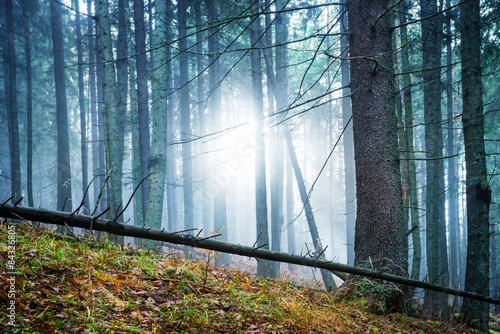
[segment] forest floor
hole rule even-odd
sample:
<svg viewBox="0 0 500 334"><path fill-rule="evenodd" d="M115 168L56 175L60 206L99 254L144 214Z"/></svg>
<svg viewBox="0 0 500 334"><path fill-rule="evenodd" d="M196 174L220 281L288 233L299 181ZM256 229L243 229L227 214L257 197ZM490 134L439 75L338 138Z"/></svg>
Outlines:
<svg viewBox="0 0 500 334"><path fill-rule="evenodd" d="M0 226L0 282L0 332L5 333L440 333L478 333L459 324L427 321L399 314L376 315L367 310L365 301L359 297L347 299L309 287L302 287L284 279L276 280L257 278L237 270L221 269L208 265L207 260L216 256L212 253L205 253L205 260L188 261L172 255L162 256L139 250L123 249L108 242L103 244L67 237L36 227L16 224L16 235L8 228L14 225L1 221ZM9 317L9 304L15 302L14 319ZM9 253L9 234L16 251ZM10 259L13 269L7 267Z"/></svg>

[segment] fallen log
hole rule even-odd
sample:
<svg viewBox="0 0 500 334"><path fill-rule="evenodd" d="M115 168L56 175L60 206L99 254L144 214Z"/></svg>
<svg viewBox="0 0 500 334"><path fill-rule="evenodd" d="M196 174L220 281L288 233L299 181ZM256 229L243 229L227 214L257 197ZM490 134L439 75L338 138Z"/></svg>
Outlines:
<svg viewBox="0 0 500 334"><path fill-rule="evenodd" d="M20 219L51 224L65 225L87 229L107 232L120 235L149 239L184 245L216 251L268 260L283 262L367 277L388 281L399 284L426 289L500 305L500 300L468 292L437 285L430 283L411 279L379 271L356 267L325 260L319 257L302 256L273 251L260 248L234 244L208 238L198 237L189 233L175 232L124 224L109 220L101 219L96 219L90 216L18 206L3 203L0 207L0 217L15 219Z"/></svg>

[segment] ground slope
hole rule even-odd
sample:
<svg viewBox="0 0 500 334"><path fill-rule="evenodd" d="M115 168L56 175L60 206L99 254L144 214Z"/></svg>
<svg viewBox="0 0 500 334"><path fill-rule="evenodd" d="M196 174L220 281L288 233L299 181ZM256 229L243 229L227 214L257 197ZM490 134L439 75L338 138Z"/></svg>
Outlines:
<svg viewBox="0 0 500 334"><path fill-rule="evenodd" d="M380 333L476 333L462 326L421 320L397 314L378 316L368 311L363 300L355 297L347 301L333 294L297 286L286 280L265 280L248 275L240 271L214 268L209 263L216 255L211 252L205 253L204 260L188 261L179 258L179 254L160 256L141 251L125 250L108 243L98 243L62 236L40 228L1 222L0 227L0 282L0 332L5 333Z"/></svg>

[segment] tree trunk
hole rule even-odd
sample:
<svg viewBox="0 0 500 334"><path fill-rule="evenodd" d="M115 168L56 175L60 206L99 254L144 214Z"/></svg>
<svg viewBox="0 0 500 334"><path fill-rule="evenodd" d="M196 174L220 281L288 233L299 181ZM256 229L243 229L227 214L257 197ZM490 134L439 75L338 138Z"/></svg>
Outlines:
<svg viewBox="0 0 500 334"><path fill-rule="evenodd" d="M64 44L62 24L61 5L54 0L50 0L52 34L54 65L54 71L56 94L57 139L57 178L58 200L57 206L60 210L67 211L72 211L71 176L69 142L68 116L66 94L66 80L64 54L65 51Z"/></svg>
<svg viewBox="0 0 500 334"><path fill-rule="evenodd" d="M190 117L191 113L190 108L190 89L188 83L188 69L189 65L188 61L187 44L187 13L188 5L186 1L178 1L178 17L179 49L180 53L179 58L180 99L179 104L181 116L181 131L182 153L183 187L184 209L184 229L192 229L194 226L193 187L192 180L193 176L192 171L191 122Z"/></svg>
<svg viewBox="0 0 500 334"><path fill-rule="evenodd" d="M12 1L8 0L5 3L6 10L7 32L7 54L6 75L5 79L7 88L8 104L7 111L9 123L10 153L11 188L12 203L16 203L22 197L21 180L20 146L19 137L19 129L17 97L17 66L14 33Z"/></svg>
<svg viewBox="0 0 500 334"><path fill-rule="evenodd" d="M369 7L363 0L352 0L347 3L350 37L350 56L351 92L356 173L356 187L357 205L355 247L355 265L389 272L403 276L407 276L407 228L403 220L402 195L397 134L397 125L394 100L394 77L392 57L391 28L391 14L386 12L390 4L387 0L372 1ZM403 291L397 288L387 287L387 294L371 294L380 308L385 310L402 311L406 300Z"/></svg>
<svg viewBox="0 0 500 334"><path fill-rule="evenodd" d="M82 200L84 203L84 208L87 213L90 213L89 200L88 194L85 192L88 185L88 156L87 133L87 115L85 106L86 104L84 89L83 59L82 36L81 29L80 16L78 13L75 18L76 22L77 46L77 55L78 63L77 67L78 73L78 92L79 90L78 98L80 113L80 128L81 130L80 139L82 179L82 194L84 194ZM79 1L74 1L75 11L79 13Z"/></svg>
<svg viewBox="0 0 500 334"><path fill-rule="evenodd" d="M148 161L150 146L149 121L149 112L148 101L149 97L148 90L148 74L147 57L145 52L146 48L145 44L146 32L144 18L145 9L144 8L144 0L134 0L134 14L135 36L135 50L137 54L136 59L136 76L138 112L139 140L140 161L141 169L141 179L145 179L149 172L148 165ZM143 217L146 217L146 208L149 190L149 181L147 178L141 185Z"/></svg>
<svg viewBox="0 0 500 334"><path fill-rule="evenodd" d="M123 221L123 215L117 216L122 207L122 173L124 146L124 114L119 113L118 104L118 95L111 36L108 6L108 0L98 0L96 4L96 9L99 27L100 54L102 63L103 79L103 94L104 98L102 107L105 151L106 155L106 168L109 174L108 191L108 203L110 210L108 216L112 220ZM119 244L123 242L123 237L113 236L111 239Z"/></svg>
<svg viewBox="0 0 500 334"><path fill-rule="evenodd" d="M33 191L33 147L32 112L33 108L32 87L32 75L31 52L30 32L29 25L29 5L27 0L22 0L23 22L23 31L25 43L26 75L26 99L27 123L26 121L27 131L27 184L28 206L34 206Z"/></svg>
<svg viewBox="0 0 500 334"><path fill-rule="evenodd" d="M412 279L418 280L420 276L421 266L421 260L422 256L420 230L418 197L417 188L414 146L413 117L413 107L411 85L411 79L410 74L403 74L403 93L404 115L404 130L406 133L405 138L407 141L406 145L408 162L407 163L408 183L406 196L409 198L408 204L410 208L410 224L411 236L413 247L411 275ZM407 25L401 26L401 46L402 44L401 54L402 72L407 73L411 71L409 59L409 52L407 32ZM399 14L400 24L406 23L406 17L405 13L408 5L405 0L403 9ZM410 296L414 291L409 291Z"/></svg>
<svg viewBox="0 0 500 334"><path fill-rule="evenodd" d="M437 280L444 285L449 284L449 270L447 260L444 179L444 159L439 159L443 154L443 138L441 122L441 82L440 78L442 30L442 20L440 16L435 16L421 22L422 32L422 40L424 95L425 145L425 149L427 153L426 170L427 179L426 194L426 230L428 279L432 282ZM447 316L446 301L441 295L430 291L426 298L426 311L433 317ZM425 17L437 13L437 0L421 0L421 16Z"/></svg>
<svg viewBox="0 0 500 334"><path fill-rule="evenodd" d="M310 200L308 196L303 178L293 144L291 135L289 131L286 131L285 138L291 162L295 175L296 180L303 206L314 247L315 255L320 258L324 258L324 250L321 244L321 239L319 235L313 212L310 204ZM332 273L326 270L321 270L321 274L327 291L331 291L336 290L337 286L332 276Z"/></svg>
<svg viewBox="0 0 500 334"><path fill-rule="evenodd" d="M250 40L252 48L250 52L251 62L252 81L253 105L254 118L256 123L255 130L256 143L255 148L256 152L255 161L255 189L256 211L257 237L256 245L265 249L269 249L268 217L267 198L266 166L263 124L263 119L264 115L263 106L262 67L260 50L256 48L261 37L261 28L260 15L251 19L253 20L250 26ZM271 273L270 270L270 263L267 261L259 261L257 264L257 275L265 277L269 277ZM248 5L252 7L252 12L257 12L259 3L250 0Z"/></svg>
<svg viewBox="0 0 500 334"><path fill-rule="evenodd" d="M465 284L465 291L483 294L489 294L489 208L491 201L491 190L488 183L484 139L484 129L481 64L481 45L480 0L470 0L461 4L461 43L463 108L462 119L464 136L466 172L467 226L467 238L468 242ZM485 331L488 331L489 309L488 304L468 299L464 299L462 310L467 322L472 326Z"/></svg>
<svg viewBox="0 0 500 334"><path fill-rule="evenodd" d="M207 114L205 114L206 106L206 89L205 78L203 74L206 68L203 52L203 48L205 36L203 28L202 11L202 0L196 0L196 4L195 17L197 30L196 34L197 66L197 86L199 129L199 135L202 136L209 134ZM199 150L197 159L199 167L201 194L201 207L204 235L209 236L212 229L211 203L209 190L207 186L209 177L208 171L206 167L209 163L207 158L202 150L204 148L203 143L198 143ZM214 4L205 3L205 7L207 8L209 13L214 11ZM213 22L211 15L215 14L209 14L209 21ZM215 29L214 33L217 33L217 29Z"/></svg>
<svg viewBox="0 0 500 334"><path fill-rule="evenodd" d="M349 56L349 43L347 35L342 35L340 38L341 58L344 58L341 65L341 75L342 93L343 97L342 102L342 112L343 126L347 127L343 137L344 151L345 197L346 233L347 257L347 264L354 264L354 244L356 217L356 196L355 189L356 185L355 174L353 131L352 123L348 124L352 116L352 112L349 98L350 92L349 86L350 82L349 63L347 59ZM348 27L347 16L347 12L344 10L340 23L341 32L346 34Z"/></svg>
<svg viewBox="0 0 500 334"><path fill-rule="evenodd" d="M96 105L97 101L96 94L96 70L95 63L96 59L95 54L94 21L90 16L87 23L88 46L89 68L89 85L90 105L89 109L90 113L91 131L91 136L92 148L91 152L92 156L92 166L94 182L93 183L93 203L96 205L100 187L98 174L99 166L98 135L97 112ZM88 0L87 3L87 11L91 16L92 0Z"/></svg>
<svg viewBox="0 0 500 334"><path fill-rule="evenodd" d="M446 14L446 61L447 69L446 73L447 113L447 117L448 121L446 155L452 158L447 158L448 166L448 176L447 180L448 184L448 213L450 249L450 269L451 287L459 289L460 268L459 263L459 243L460 239L459 234L460 227L459 212L459 187L457 163L457 157L453 157L457 152L457 139L456 122L454 121L453 92L452 53L452 34L451 29L452 19L450 10ZM446 7L451 7L451 0L446 0Z"/></svg>
<svg viewBox="0 0 500 334"><path fill-rule="evenodd" d="M161 228L164 198L166 171L166 144L167 112L169 108L167 101L168 83L168 79L169 75L167 66L163 66L168 60L165 47L157 47L154 52L155 70L153 79L156 91L155 95L157 99L153 107L153 116L152 141L149 159L148 158L150 173L150 188L147 206L145 223L145 227ZM170 23L165 19L167 16L167 0L156 0L155 17L155 40L158 46L169 40L167 25ZM159 246L159 243L149 242L147 243L139 242L147 247L152 248Z"/></svg>
<svg viewBox="0 0 500 334"><path fill-rule="evenodd" d="M175 162L176 160L174 146L167 146L167 158L166 168L167 172L166 177L167 209L168 219L168 228L171 230L175 230L175 226L177 219L177 203L175 187L174 183L176 182L175 176L176 172ZM171 46L166 46L166 56L169 61L166 65L170 74L170 75L167 79L167 103L172 106L174 105L173 84L173 71L172 50ZM167 120L167 142L173 142L175 138L174 131L175 110L171 107L170 116ZM167 18L169 21L173 21L173 8L171 0L167 0ZM173 35L169 24L167 25L168 35ZM170 37L169 40L173 38Z"/></svg>

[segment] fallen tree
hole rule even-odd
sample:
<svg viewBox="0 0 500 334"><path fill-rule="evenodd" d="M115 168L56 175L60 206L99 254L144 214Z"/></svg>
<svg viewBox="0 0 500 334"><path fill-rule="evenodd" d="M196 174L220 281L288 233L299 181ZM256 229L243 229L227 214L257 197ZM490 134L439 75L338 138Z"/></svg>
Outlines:
<svg viewBox="0 0 500 334"><path fill-rule="evenodd" d="M500 300L463 291L382 272L333 262L322 259L321 254L314 256L307 254L303 256L271 251L257 247L244 246L207 238L199 237L185 231L175 232L124 224L95 217L64 212L17 206L3 203L0 207L0 217L68 226L78 227L90 230L102 231L120 235L155 240L233 254L261 259L290 263L338 272L368 277L440 292L469 298L493 304L500 305Z"/></svg>

